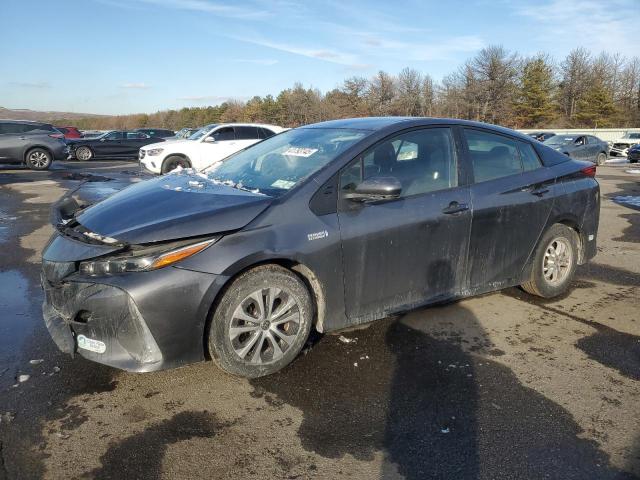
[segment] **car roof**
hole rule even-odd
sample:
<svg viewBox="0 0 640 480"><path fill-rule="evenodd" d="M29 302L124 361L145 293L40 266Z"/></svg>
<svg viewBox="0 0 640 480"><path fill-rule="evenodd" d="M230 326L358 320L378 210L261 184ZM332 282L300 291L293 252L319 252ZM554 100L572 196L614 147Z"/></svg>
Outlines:
<svg viewBox="0 0 640 480"><path fill-rule="evenodd" d="M432 125L456 125L488 129L500 133L521 138L530 141L532 137L508 128L492 124L467 120L447 118L425 117L361 117L327 121L303 126L300 128L333 128L356 129L374 131L381 130L394 125L402 125L407 128Z"/></svg>
<svg viewBox="0 0 640 480"><path fill-rule="evenodd" d="M225 126L240 126L259 127L263 127L275 129L279 129L284 128L276 125L259 123L252 123L234 122L231 122L227 123L222 123L216 124L216 127Z"/></svg>

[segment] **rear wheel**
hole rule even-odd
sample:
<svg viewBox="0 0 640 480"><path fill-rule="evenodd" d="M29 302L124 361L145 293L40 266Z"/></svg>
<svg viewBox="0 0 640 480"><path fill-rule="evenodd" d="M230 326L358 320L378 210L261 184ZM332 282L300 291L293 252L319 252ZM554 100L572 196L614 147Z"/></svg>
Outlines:
<svg viewBox="0 0 640 480"><path fill-rule="evenodd" d="M48 151L41 148L37 148L30 150L27 154L26 159L26 163L29 168L33 170L45 170L49 168L52 162L52 156Z"/></svg>
<svg viewBox="0 0 640 480"><path fill-rule="evenodd" d="M578 247L578 236L574 230L562 224L555 224L544 234L537 248L532 269L530 280L521 285L524 290L531 294L546 298L556 297L566 292L574 276L577 263Z"/></svg>
<svg viewBox="0 0 640 480"><path fill-rule="evenodd" d="M81 146L76 149L75 155L78 160L85 161L91 160L93 158L93 154L92 150L88 147L84 146Z"/></svg>
<svg viewBox="0 0 640 480"><path fill-rule="evenodd" d="M162 173L165 174L179 167L184 168L190 168L191 166L190 162L186 158L179 156L169 156L164 160L162 167Z"/></svg>
<svg viewBox="0 0 640 480"><path fill-rule="evenodd" d="M598 154L596 158L596 164L599 165L604 165L606 161L607 157L605 153L602 152Z"/></svg>
<svg viewBox="0 0 640 480"><path fill-rule="evenodd" d="M306 286L293 272L276 265L265 265L253 269L239 276L227 289L215 310L208 333L208 344L210 353L215 362L224 370L232 374L253 378L271 374L288 365L298 354L309 336L313 317L312 303Z"/></svg>

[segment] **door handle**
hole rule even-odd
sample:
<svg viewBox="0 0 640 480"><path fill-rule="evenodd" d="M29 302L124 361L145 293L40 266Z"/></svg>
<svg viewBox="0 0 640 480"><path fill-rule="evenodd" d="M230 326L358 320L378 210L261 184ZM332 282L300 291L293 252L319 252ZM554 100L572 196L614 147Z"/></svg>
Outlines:
<svg viewBox="0 0 640 480"><path fill-rule="evenodd" d="M531 194L536 196L541 197L545 195L545 194L549 192L549 188L545 187L541 187L531 191Z"/></svg>
<svg viewBox="0 0 640 480"><path fill-rule="evenodd" d="M445 207L442 211L442 213L447 214L455 214L468 210L469 208L468 204L463 203L459 203L455 201L454 201L450 203L448 207Z"/></svg>

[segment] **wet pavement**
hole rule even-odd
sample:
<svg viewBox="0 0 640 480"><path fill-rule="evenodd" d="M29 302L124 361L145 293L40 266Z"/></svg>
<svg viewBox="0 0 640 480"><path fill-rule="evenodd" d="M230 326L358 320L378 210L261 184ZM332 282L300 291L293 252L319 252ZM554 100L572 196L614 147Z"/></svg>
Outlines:
<svg viewBox="0 0 640 480"><path fill-rule="evenodd" d="M592 264L580 268L571 292L563 298L544 302L515 288L376 322L369 327L342 333L355 342L345 344L335 335L322 336L282 373L255 380L237 379L221 372L208 362L170 371L136 375L59 354L44 328L40 312L39 255L50 234L49 205L66 191L91 178L96 194L137 179L135 164L123 162L60 162L50 173L0 167L0 479L7 478L366 478L532 478L619 479L640 476L640 302L640 209L632 199L640 196L640 175L629 173L625 164L598 168L603 195L598 255Z"/></svg>

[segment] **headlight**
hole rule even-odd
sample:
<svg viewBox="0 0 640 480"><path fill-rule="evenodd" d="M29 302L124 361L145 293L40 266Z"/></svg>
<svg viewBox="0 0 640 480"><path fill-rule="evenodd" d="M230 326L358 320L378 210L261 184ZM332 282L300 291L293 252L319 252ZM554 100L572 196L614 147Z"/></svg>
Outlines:
<svg viewBox="0 0 640 480"><path fill-rule="evenodd" d="M156 149L152 149L146 150L147 155L154 156L156 156L162 153L163 152L163 148L154 148Z"/></svg>
<svg viewBox="0 0 640 480"><path fill-rule="evenodd" d="M79 266L80 273L94 276L116 274L130 272L150 271L174 264L203 250L217 241L221 237L217 237L212 239L194 244L185 246L168 251L138 256L117 257L81 262Z"/></svg>

